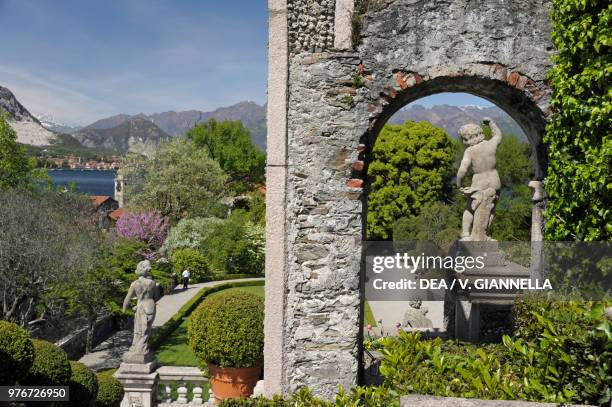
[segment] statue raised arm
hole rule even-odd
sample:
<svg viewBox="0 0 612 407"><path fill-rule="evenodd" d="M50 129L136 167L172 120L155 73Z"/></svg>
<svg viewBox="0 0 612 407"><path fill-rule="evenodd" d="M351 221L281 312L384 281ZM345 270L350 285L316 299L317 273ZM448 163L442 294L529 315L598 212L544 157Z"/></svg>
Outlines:
<svg viewBox="0 0 612 407"><path fill-rule="evenodd" d="M493 212L501 186L501 182L496 167L496 152L502 138L500 129L491 119L485 118L483 122L491 127L492 137L485 141L483 129L480 125L471 123L461 127L458 134L466 147L457 175L457 185L468 198L467 207L463 214L461 240L479 241L492 240L489 234L490 227L493 217ZM468 187L462 187L462 181L471 167L473 171L472 184Z"/></svg>

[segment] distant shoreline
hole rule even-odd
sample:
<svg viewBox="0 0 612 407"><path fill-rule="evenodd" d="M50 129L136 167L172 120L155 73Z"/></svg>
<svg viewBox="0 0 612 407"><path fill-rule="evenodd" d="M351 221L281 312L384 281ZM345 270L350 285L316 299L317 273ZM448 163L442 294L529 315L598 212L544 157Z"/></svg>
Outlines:
<svg viewBox="0 0 612 407"><path fill-rule="evenodd" d="M47 171L89 171L110 172L116 172L119 170L115 169L103 169L83 168L46 168Z"/></svg>

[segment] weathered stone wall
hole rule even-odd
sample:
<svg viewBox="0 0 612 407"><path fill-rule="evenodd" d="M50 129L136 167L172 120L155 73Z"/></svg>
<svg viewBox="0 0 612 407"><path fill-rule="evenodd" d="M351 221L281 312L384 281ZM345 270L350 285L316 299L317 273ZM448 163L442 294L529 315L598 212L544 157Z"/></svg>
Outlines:
<svg viewBox="0 0 612 407"><path fill-rule="evenodd" d="M367 117L357 115L347 107L352 104L347 99L357 97L355 89L348 85L359 63L359 58L345 55L302 55L293 59L290 70L289 127L288 131L287 236L289 248L287 255L287 284L285 346L289 391L307 385L320 394L327 394L339 384L349 387L356 383L358 349L356 340L359 332L359 274L361 235L361 191L347 186L350 170L348 163L357 159L358 137L354 137L355 128L367 129Z"/></svg>
<svg viewBox="0 0 612 407"><path fill-rule="evenodd" d="M270 309L282 300L283 316L269 323L266 328L282 323L282 335L267 330L265 337L281 347L280 367L266 364L266 388L289 392L308 385L318 395L331 398L339 384L347 388L357 383L359 358L361 297L360 288L361 245L366 214L367 169L370 149L382 125L396 111L407 103L430 94L445 91L471 92L497 103L518 121L532 141L538 157L538 176L542 178L546 154L541 145L541 138L549 107L545 76L552 50L549 32L549 0L505 0L412 0L380 1L380 8L369 11L363 19L362 44L354 51L335 51L328 45L321 47L325 52L311 53L318 34L306 41L294 14L296 1L290 0L287 9L289 48L287 67L289 87L281 94L286 109L283 114L276 100L270 97L269 108L278 109L274 119L286 120L286 135L274 128L274 165L268 163L269 182L282 187L284 206L270 197L268 209L268 231L280 230L275 222L283 221L283 236L268 233L268 251L274 253L275 265L282 257L284 266L282 270L267 268L266 272L279 287L266 285L266 296ZM281 145L287 150L280 159L277 152ZM270 178L281 171L285 178ZM282 376L273 371L274 367L282 369ZM278 301L269 300L271 294L279 297ZM269 346L267 357L276 350ZM281 383L269 383L268 376Z"/></svg>
<svg viewBox="0 0 612 407"><path fill-rule="evenodd" d="M321 52L322 50L332 48L334 41L334 22L335 0L288 0L287 4L288 12L289 42L291 51L296 53L304 51L311 52Z"/></svg>

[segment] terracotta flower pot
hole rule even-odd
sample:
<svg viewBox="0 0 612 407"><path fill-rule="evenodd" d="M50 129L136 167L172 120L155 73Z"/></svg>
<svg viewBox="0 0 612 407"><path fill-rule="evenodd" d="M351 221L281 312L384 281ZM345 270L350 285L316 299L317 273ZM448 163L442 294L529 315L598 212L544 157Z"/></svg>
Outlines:
<svg viewBox="0 0 612 407"><path fill-rule="evenodd" d="M255 386L260 376L262 367L261 365L245 368L225 368L219 367L210 363L208 365L210 376L210 382L215 398L215 403L225 399L238 397L245 398L249 397L252 393Z"/></svg>

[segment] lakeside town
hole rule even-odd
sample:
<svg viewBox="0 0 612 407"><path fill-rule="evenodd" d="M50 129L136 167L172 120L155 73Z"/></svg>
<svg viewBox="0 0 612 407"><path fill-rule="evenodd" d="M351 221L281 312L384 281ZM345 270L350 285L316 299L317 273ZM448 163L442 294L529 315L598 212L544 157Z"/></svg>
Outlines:
<svg viewBox="0 0 612 407"><path fill-rule="evenodd" d="M73 169L107 171L113 171L119 169L120 156L104 156L97 159L87 159L72 154L67 156L49 156L39 157L37 161L37 166L40 167L50 169Z"/></svg>

